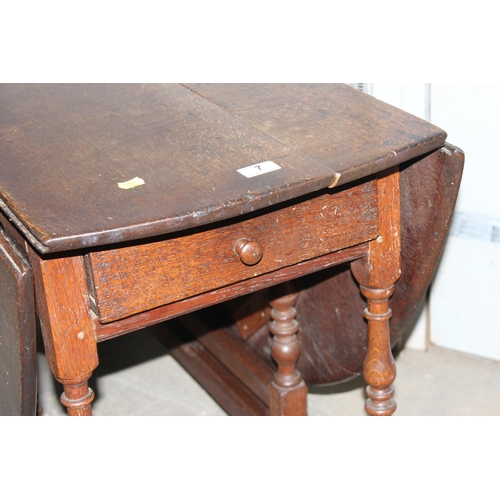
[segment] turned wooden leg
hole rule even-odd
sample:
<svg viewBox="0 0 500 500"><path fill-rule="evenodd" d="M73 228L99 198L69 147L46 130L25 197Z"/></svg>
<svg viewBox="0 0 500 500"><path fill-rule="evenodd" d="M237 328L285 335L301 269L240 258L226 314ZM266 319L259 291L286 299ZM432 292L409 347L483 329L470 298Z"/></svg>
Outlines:
<svg viewBox="0 0 500 500"><path fill-rule="evenodd" d="M61 403L66 407L69 416L92 416L91 402L94 400L94 392L89 388L88 383L89 376L83 380L65 381L58 380L63 383L64 391L60 398Z"/></svg>
<svg viewBox="0 0 500 500"><path fill-rule="evenodd" d="M307 415L307 387L300 373L296 368L296 363L300 355L300 348L297 338L298 324L295 319L296 311L294 307L297 297L295 292L271 301L271 319L270 330L273 335L272 355L278 366L276 373L270 387L270 415Z"/></svg>
<svg viewBox="0 0 500 500"><path fill-rule="evenodd" d="M368 325L368 348L363 370L365 379L368 385L367 390L368 399L365 405L368 414L384 416L393 414L397 406L392 398L393 392L392 384L396 375L395 363L391 353L389 322L392 315L389 305L389 299L394 290L394 285L401 273L400 256L400 218L399 195L399 170L395 168L378 176L377 189L379 220L379 236L370 242L369 253L365 258L352 262L351 267L354 276L359 283L361 292L367 300L367 307L364 312Z"/></svg>
<svg viewBox="0 0 500 500"><path fill-rule="evenodd" d="M93 322L89 314L90 309L83 258L79 256L44 259L30 249L30 261L34 269L36 302L39 315L47 360L54 376L65 388L60 402L67 407L68 416L92 415L91 406L94 395L88 385L88 380L94 370L98 365L97 344Z"/></svg>
<svg viewBox="0 0 500 500"><path fill-rule="evenodd" d="M363 314L368 323L368 349L363 368L365 381L368 385L366 392L369 399L366 401L365 408L370 415L383 416L391 415L396 409L396 404L392 397L394 392L392 385L396 376L396 367L391 351L389 331L389 322L392 312L387 301L394 291L394 286L383 289L373 289L361 286L361 292L366 297L368 305Z"/></svg>

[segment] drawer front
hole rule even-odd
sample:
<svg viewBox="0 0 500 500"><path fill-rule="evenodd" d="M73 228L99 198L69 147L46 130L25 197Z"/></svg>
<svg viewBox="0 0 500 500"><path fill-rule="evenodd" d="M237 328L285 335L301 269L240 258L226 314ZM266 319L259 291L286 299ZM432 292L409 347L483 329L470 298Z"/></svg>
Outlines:
<svg viewBox="0 0 500 500"><path fill-rule="evenodd" d="M371 181L333 194L322 194L314 198L241 221L208 230L145 244L91 253L87 261L93 296L100 322L109 322L238 282L367 241L376 237L378 230L378 219L375 181Z"/></svg>

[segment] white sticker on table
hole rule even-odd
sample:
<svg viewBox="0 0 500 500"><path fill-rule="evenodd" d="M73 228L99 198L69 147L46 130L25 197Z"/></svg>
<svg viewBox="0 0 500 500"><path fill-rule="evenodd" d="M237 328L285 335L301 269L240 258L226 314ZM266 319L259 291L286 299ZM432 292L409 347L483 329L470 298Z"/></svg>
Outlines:
<svg viewBox="0 0 500 500"><path fill-rule="evenodd" d="M260 163L248 166L243 168L237 169L238 172L248 178L249 178L261 175L277 170L281 169L280 166L271 161L265 161Z"/></svg>
<svg viewBox="0 0 500 500"><path fill-rule="evenodd" d="M136 177L126 182L118 182L118 187L122 189L131 189L141 185L145 185L145 181L142 178Z"/></svg>

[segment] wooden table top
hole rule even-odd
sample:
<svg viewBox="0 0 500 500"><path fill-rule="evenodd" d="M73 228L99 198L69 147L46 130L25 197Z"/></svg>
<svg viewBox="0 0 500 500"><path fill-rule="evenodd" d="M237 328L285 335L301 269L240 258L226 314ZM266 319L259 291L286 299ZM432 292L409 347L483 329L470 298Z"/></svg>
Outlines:
<svg viewBox="0 0 500 500"><path fill-rule="evenodd" d="M369 175L441 147L447 134L437 127L342 84L2 84L0 88L0 208L40 253L47 253L97 246L159 235L202 225L244 214L330 186L343 184ZM237 170L249 166L261 175L247 177Z"/></svg>

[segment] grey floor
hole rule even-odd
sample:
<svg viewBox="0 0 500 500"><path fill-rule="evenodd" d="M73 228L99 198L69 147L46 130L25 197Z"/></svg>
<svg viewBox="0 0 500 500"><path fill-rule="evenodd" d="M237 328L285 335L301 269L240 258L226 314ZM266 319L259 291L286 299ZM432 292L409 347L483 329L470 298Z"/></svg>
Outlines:
<svg viewBox="0 0 500 500"><path fill-rule="evenodd" d="M100 365L90 381L96 395L92 410L95 416L129 416L188 415L221 416L227 415L183 368L172 358L166 348L146 329L99 344ZM398 373L394 386L398 407L396 415L405 416L500 415L500 362L485 359L441 348L432 345L426 352L404 348L396 357ZM364 416L364 385L362 379L308 394L308 410L310 416ZM39 352L39 401L46 416L63 416L66 412L58 400L62 389L53 379L43 352Z"/></svg>

